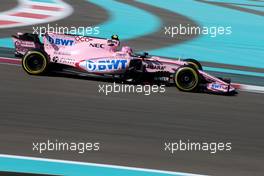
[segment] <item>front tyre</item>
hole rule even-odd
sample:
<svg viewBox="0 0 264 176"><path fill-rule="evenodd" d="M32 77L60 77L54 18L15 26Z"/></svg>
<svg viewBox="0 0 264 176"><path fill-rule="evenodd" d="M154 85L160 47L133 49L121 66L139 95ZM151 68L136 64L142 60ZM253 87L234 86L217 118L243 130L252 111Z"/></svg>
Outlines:
<svg viewBox="0 0 264 176"><path fill-rule="evenodd" d="M28 74L33 75L39 75L43 74L47 71L48 63L48 59L45 54L39 51L38 51L32 50L34 51L28 51L24 56L22 59L22 66L23 68Z"/></svg>
<svg viewBox="0 0 264 176"><path fill-rule="evenodd" d="M194 66L197 70L203 70L201 63L194 59L188 58L190 59L184 59L184 61L185 61L190 65Z"/></svg>
<svg viewBox="0 0 264 176"><path fill-rule="evenodd" d="M177 88L182 91L189 92L193 92L197 91L199 86L200 80L199 74L196 68L192 66L180 66L176 72L175 71L174 77L174 81L176 85Z"/></svg>

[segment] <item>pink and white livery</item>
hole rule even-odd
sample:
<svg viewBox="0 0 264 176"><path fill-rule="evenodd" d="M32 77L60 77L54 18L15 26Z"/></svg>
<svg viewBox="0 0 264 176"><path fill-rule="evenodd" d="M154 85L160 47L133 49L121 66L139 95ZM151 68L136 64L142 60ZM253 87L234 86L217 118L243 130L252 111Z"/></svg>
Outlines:
<svg viewBox="0 0 264 176"><path fill-rule="evenodd" d="M15 48L15 55L22 58L22 64L23 68L28 74L35 75L39 75L54 72L59 72L82 75L99 75L105 77L112 77L126 82L146 84L164 84L168 85L175 84L178 89L182 91L191 92L199 91L226 94L232 94L236 92L234 87L231 86L230 81L215 77L203 71L200 63L193 59L175 60L148 55L148 53L139 54L135 54L130 47L124 46L119 49L120 42L118 36L114 35L109 39L93 37L66 34L46 33L43 37L43 43L41 43L38 35L26 33L19 33L13 37Z"/></svg>

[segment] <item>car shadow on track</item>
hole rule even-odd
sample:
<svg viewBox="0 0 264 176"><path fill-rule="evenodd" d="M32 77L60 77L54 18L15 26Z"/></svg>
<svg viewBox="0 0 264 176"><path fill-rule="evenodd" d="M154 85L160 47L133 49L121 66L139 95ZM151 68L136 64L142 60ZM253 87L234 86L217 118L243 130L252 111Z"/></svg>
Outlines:
<svg viewBox="0 0 264 176"><path fill-rule="evenodd" d="M163 85L158 83L145 82L137 83L139 82L128 81L120 78L112 77L111 76L107 77L99 75L93 75L78 73L73 73L66 71L68 72L53 72L46 75L44 76L53 77L57 77L73 79L86 80L91 81L95 81L109 83L125 84L134 85ZM196 92L186 92L191 94L193 93L208 94L218 96L235 96L239 93L237 91L229 93L230 94L223 93L219 93L207 91L203 91L199 90ZM174 83L164 85L167 87L174 87L175 89L175 91L179 91L174 84Z"/></svg>

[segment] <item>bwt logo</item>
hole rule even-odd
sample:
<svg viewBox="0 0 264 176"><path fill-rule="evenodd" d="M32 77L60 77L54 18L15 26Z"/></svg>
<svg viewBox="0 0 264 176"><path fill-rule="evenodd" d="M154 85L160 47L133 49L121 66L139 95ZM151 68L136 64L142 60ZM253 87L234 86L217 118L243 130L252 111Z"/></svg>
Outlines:
<svg viewBox="0 0 264 176"><path fill-rule="evenodd" d="M126 65L128 61L126 60L114 59L116 60L101 60L96 62L94 61L89 61L91 60L86 61L86 68L90 71L98 71L113 70L124 69L126 68Z"/></svg>
<svg viewBox="0 0 264 176"><path fill-rule="evenodd" d="M60 45L65 46L72 46L74 42L74 40L70 40L66 39L55 38L55 39L49 36L47 38L50 44Z"/></svg>
<svg viewBox="0 0 264 176"><path fill-rule="evenodd" d="M210 86L214 89L221 89L223 87L219 84L217 84L215 83Z"/></svg>

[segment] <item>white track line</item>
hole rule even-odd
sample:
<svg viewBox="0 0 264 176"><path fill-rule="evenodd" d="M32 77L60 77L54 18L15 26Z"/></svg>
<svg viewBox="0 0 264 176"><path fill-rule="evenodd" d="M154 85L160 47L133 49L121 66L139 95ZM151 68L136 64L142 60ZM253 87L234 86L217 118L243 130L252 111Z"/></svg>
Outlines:
<svg viewBox="0 0 264 176"><path fill-rule="evenodd" d="M56 5L55 3L47 3L35 2L27 0L19 0L19 2L18 6L10 10L6 11L0 13L0 20L5 20L17 22L19 23L11 24L6 24L0 25L0 28L5 28L16 27L32 25L44 23L46 23L59 20L65 18L73 13L73 11L74 11L72 7L66 3L60 0L55 0L57 1ZM20 12L27 12L38 15L49 15L49 17L43 19L39 19L27 17L14 16L11 14L15 14ZM33 5L38 5L48 7L57 7L62 9L58 11L42 10L32 9L31 6Z"/></svg>
<svg viewBox="0 0 264 176"><path fill-rule="evenodd" d="M263 95L264 91L264 87L262 86L251 85L241 84L235 83L231 85L235 86L234 87L242 91L249 92L258 93L262 93Z"/></svg>

